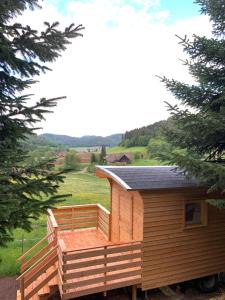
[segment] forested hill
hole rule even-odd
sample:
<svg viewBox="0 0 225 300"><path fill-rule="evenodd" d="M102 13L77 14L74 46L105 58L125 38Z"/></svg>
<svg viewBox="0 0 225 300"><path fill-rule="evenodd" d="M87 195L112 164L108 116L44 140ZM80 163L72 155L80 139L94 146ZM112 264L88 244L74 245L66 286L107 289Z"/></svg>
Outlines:
<svg viewBox="0 0 225 300"><path fill-rule="evenodd" d="M151 138L157 138L163 135L163 131L165 127L171 123L171 119L167 119L169 120L165 120L154 123L150 125L139 128L134 129L130 131L125 132L125 133L122 140L120 144L122 146L128 147L139 146L147 146Z"/></svg>
<svg viewBox="0 0 225 300"><path fill-rule="evenodd" d="M50 134L46 133L47 134L42 134L41 137L52 143L63 145L71 147L85 147L100 146L104 145L109 146L116 146L121 142L122 138L122 134L115 134L108 136L104 137L100 136L94 136L90 135L90 136L77 137L73 137L65 135Z"/></svg>

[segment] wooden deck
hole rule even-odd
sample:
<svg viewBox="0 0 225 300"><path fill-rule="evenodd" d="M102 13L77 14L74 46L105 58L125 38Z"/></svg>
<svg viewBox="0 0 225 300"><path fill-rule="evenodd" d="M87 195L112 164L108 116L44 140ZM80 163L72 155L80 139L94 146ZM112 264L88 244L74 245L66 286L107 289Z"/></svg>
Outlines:
<svg viewBox="0 0 225 300"><path fill-rule="evenodd" d="M20 290L17 299L26 300L32 299L33 300L47 299L51 294L51 290L57 285L62 299L69 299L122 287L141 284L142 243L138 241L132 241L124 243L115 244L110 241L110 213L103 206L97 205L87 205L66 207L50 210L47 225L48 235L19 259L22 261L20 281Z"/></svg>
<svg viewBox="0 0 225 300"><path fill-rule="evenodd" d="M93 228L89 228L85 229L81 229L73 231L67 231L59 232L58 235L58 239L64 247L65 251L71 251L85 249L108 246L108 245L112 245L112 244L108 239L106 235L99 229Z"/></svg>

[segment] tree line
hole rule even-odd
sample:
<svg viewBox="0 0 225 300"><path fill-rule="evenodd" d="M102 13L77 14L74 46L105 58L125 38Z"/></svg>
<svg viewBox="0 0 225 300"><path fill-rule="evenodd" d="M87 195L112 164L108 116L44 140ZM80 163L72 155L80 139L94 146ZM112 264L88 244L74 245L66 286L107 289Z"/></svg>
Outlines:
<svg viewBox="0 0 225 300"><path fill-rule="evenodd" d="M159 138L163 136L164 136L164 132L166 127L170 125L171 127L172 122L170 118L168 120L164 120L157 122L154 123L150 125L139 128L134 129L130 131L126 131L122 138L120 145L125 147L146 146L149 144L150 139L155 138Z"/></svg>

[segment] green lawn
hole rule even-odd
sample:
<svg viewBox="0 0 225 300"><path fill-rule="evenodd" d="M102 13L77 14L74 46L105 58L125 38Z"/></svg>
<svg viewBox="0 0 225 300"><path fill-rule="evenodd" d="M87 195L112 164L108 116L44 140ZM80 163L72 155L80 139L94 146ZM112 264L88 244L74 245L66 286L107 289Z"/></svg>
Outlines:
<svg viewBox="0 0 225 300"><path fill-rule="evenodd" d="M67 200L59 205L72 205L84 203L100 203L107 208L109 208L109 185L107 180L98 178L93 175L89 174L74 173L70 173L66 175L65 183L61 187L59 192L67 194L68 193L72 194L72 196L66 199ZM15 230L14 235L15 239L13 242L9 243L7 248L0 248L0 276L13 275L18 274L19 270L19 266L16 260L22 253L22 239L24 239L23 247L25 251L28 249L39 240L46 234L46 216L42 216L39 220L33 223L33 231L29 233L25 232L21 230Z"/></svg>
<svg viewBox="0 0 225 300"><path fill-rule="evenodd" d="M127 148L119 146L115 147L108 147L107 150L107 154L116 153L121 153L126 152L131 153L131 152L133 153L138 152L142 153L146 152L146 147L131 147Z"/></svg>
<svg viewBox="0 0 225 300"><path fill-rule="evenodd" d="M129 165L138 166L154 166L163 165L163 163L158 160L152 159L139 159L141 160L137 160L131 161L133 162Z"/></svg>

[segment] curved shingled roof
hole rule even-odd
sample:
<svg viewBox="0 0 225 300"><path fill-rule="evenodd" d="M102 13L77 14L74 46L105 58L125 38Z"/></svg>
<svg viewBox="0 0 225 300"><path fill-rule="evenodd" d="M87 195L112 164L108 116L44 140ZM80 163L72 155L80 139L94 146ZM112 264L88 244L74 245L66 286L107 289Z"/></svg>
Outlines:
<svg viewBox="0 0 225 300"><path fill-rule="evenodd" d="M97 166L97 169L107 177L114 179L118 183L127 190L141 190L164 189L169 189L191 187L198 187L199 185L195 179L187 179L181 171L177 167L173 166L146 166L142 167L136 166Z"/></svg>

